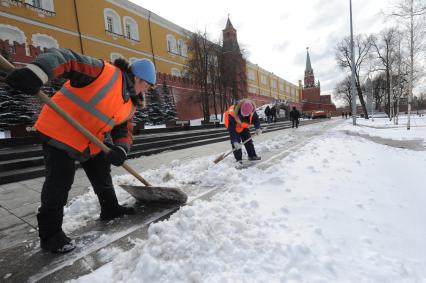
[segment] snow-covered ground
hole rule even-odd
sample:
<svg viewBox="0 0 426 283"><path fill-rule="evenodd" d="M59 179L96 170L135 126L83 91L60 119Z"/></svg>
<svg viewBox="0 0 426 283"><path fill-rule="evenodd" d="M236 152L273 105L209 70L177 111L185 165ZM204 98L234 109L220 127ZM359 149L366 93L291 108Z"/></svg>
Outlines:
<svg viewBox="0 0 426 283"><path fill-rule="evenodd" d="M415 135L403 128L382 129L387 123L378 119L373 122L358 119L358 123L367 125L353 127L348 120L318 136L290 155L280 155L280 151L286 150L289 143L297 143L306 133L318 130L318 125L304 126L297 130L282 131L272 139L255 145L262 155L273 152L271 159L263 161L256 166L241 170L235 169L231 157L216 165L211 164L215 156L198 157L186 162L177 160L158 169L144 172L144 176L160 185L177 186L191 182L199 182L199 186L221 186L223 190L208 201L197 200L192 205L183 207L168 219L151 225L148 231L148 239L137 241L134 248L126 252L115 249L105 249L102 253L103 259L114 259L110 263L75 281L80 282L426 282L426 226L423 221L426 214L426 194L423 179L426 162L426 151L416 151L383 145L352 133L367 131L368 135L399 139L407 138L426 139L426 133L421 126ZM65 227L68 231L80 225L82 219L93 217L98 211L96 198L91 192L76 199L66 210ZM120 202L132 200L123 190L117 189ZM133 180L128 176L119 176L114 179L116 183ZM426 125L421 118L415 118L417 125ZM200 191L187 191L191 197ZM331 120L329 124L339 124L336 118Z"/></svg>

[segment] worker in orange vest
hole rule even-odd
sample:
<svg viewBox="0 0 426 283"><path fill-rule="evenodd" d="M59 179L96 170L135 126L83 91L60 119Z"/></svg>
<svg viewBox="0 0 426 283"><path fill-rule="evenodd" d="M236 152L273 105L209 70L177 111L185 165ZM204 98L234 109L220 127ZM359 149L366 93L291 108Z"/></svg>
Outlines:
<svg viewBox="0 0 426 283"><path fill-rule="evenodd" d="M260 126L260 122L257 114L255 110L255 105L250 99L244 99L233 105L232 104L224 114L224 123L230 135L231 145L234 150L233 153L235 158L238 163L242 164L242 141L245 141L251 138L249 127L253 124L256 130L256 134L259 135L263 132ZM252 139L244 144L248 155L248 159L252 161L262 159L256 153Z"/></svg>
<svg viewBox="0 0 426 283"><path fill-rule="evenodd" d="M76 120L111 148L108 154L103 153L99 147L92 143L82 134L70 125L48 106L43 106L35 126L42 141L46 171L45 181L41 193L41 204L37 216L41 249L57 253L65 253L75 249L75 243L62 231L63 212L75 175L75 159L80 162L99 200L101 209L100 219L106 221L129 214L135 214L134 208L119 205L115 192L111 175L111 164L119 166L124 163L132 142L132 117L141 94L156 84L156 74L154 64L148 59L137 60L130 65L123 59L117 59L112 63L79 54L67 49L57 49L53 48L42 54L24 68L16 69L7 76L6 81L10 86L25 93L35 95L46 82L58 78L67 80L61 89L55 93L52 99Z"/></svg>

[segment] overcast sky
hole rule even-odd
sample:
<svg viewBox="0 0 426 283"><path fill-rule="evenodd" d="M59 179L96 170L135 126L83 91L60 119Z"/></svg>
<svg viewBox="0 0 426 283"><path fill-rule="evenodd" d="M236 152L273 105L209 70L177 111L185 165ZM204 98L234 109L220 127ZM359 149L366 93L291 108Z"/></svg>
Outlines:
<svg viewBox="0 0 426 283"><path fill-rule="evenodd" d="M335 56L335 44L350 34L349 19L349 0L286 0L276 1L228 0L202 1L198 0L178 1L168 1L156 0L151 1L131 0L139 5L180 26L191 31L206 30L210 40L216 41L221 35L229 12L231 21L236 29L240 46L247 50L247 56L249 61L295 84L303 79L306 60L306 47L309 47L310 57L316 80L320 80L322 94L328 94L332 93L337 82L343 79L345 73L336 65ZM382 12L388 12L396 0L352 0L354 34L362 33L367 34L378 32L388 25Z"/></svg>

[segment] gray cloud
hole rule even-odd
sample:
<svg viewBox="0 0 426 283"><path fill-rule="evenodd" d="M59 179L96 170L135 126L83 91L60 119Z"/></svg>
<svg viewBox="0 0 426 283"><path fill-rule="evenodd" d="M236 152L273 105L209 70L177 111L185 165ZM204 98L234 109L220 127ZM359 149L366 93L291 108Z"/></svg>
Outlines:
<svg viewBox="0 0 426 283"><path fill-rule="evenodd" d="M288 48L291 43L289 40L285 40L280 43L276 44L273 46L273 50L281 52L285 52L287 48Z"/></svg>

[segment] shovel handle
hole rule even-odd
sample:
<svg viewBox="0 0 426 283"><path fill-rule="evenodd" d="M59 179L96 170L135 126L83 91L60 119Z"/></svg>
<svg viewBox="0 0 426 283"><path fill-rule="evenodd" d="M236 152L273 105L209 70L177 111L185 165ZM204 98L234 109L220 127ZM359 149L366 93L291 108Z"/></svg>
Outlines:
<svg viewBox="0 0 426 283"><path fill-rule="evenodd" d="M226 157L235 151L237 150L235 149L233 149L231 150L225 154L223 154L216 159L214 161L215 164L219 163L221 161ZM247 140L243 141L242 145L243 145L250 141L251 139L252 141L252 137L248 138Z"/></svg>
<svg viewBox="0 0 426 283"><path fill-rule="evenodd" d="M39 91L37 94L39 98L56 112L69 123L80 132L93 143L102 149L103 152L108 153L111 149L107 146L100 140L77 121L70 115L66 112L57 104L42 91ZM148 182L126 163L123 163L121 166L145 185L150 186L152 185ZM14 65L8 61L2 56L0 54L0 64L1 68L9 72L15 69Z"/></svg>

